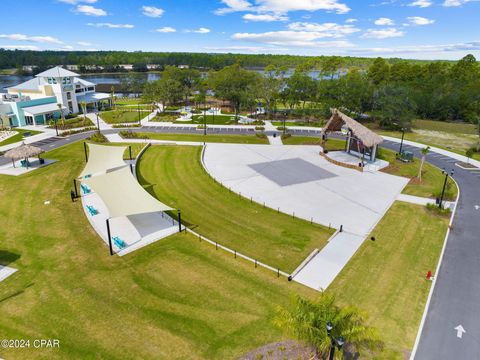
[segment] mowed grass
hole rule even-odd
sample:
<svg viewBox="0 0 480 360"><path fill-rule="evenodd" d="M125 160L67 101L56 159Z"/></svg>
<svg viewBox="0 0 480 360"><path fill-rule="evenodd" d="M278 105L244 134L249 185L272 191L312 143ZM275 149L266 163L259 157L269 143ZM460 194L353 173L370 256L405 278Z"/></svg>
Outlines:
<svg viewBox="0 0 480 360"><path fill-rule="evenodd" d="M71 181L84 167L83 144L79 142L45 154L47 158L58 158L59 162L19 177L0 176L0 237L1 241L0 264L15 267L19 271L0 283L0 339L60 339L60 349L1 349L1 358L13 359L233 359L263 344L282 340L282 332L271 324L276 305L286 306L294 292L309 297L316 296L313 291L282 278L277 279L275 274L233 257L185 233L166 238L124 257L109 256L107 248L90 226L79 202L71 203L69 193L72 186ZM51 205L44 205L44 200L49 200Z"/></svg>
<svg viewBox="0 0 480 360"><path fill-rule="evenodd" d="M14 143L22 141L24 138L24 133L26 132L30 133L31 136L42 133L40 132L42 131L38 131L19 129L13 129L12 131L18 132L17 133L17 134L5 140L0 142L0 146L8 145Z"/></svg>
<svg viewBox="0 0 480 360"><path fill-rule="evenodd" d="M384 149L380 149L379 156L390 163L390 166L382 170L387 173L399 176L410 178L411 180L404 189L402 193L415 196L435 198L440 196L442 190L445 177L440 169L426 162L424 164L422 172L422 177L421 181L417 178L419 171L421 160L416 158L411 162L406 163L396 159L395 152ZM450 178L446 188L445 198L449 200L454 200L457 195L457 190L456 186Z"/></svg>
<svg viewBox="0 0 480 360"><path fill-rule="evenodd" d="M435 216L422 206L396 201L361 247L326 291L335 293L340 303L354 305L366 311L369 315L369 323L378 328L386 347L378 358L387 359L404 359L412 349L430 288L431 282L426 280L427 271L435 272L448 224L448 219ZM375 241L368 240L374 235Z"/></svg>
<svg viewBox="0 0 480 360"><path fill-rule="evenodd" d="M181 209L183 221L197 232L212 240L283 271L291 272L316 248L322 248L334 230L318 225L286 215L252 202L233 193L213 180L204 170L200 162L201 147L183 146L152 146L144 153L137 167L140 181L150 193L171 207Z"/></svg>
<svg viewBox="0 0 480 360"><path fill-rule="evenodd" d="M257 144L268 144L268 139L265 137L261 137L254 135L225 135L221 134L215 135L209 135L207 131L207 135L200 134L178 134L158 133L154 133L142 132L138 133L139 137L148 137L148 139L158 140L175 141L200 142L225 143Z"/></svg>
<svg viewBox="0 0 480 360"><path fill-rule="evenodd" d="M110 111L105 111L100 113L100 117L107 123L111 124L126 123L131 123L138 122L147 116L150 112L150 111L120 110L112 110Z"/></svg>

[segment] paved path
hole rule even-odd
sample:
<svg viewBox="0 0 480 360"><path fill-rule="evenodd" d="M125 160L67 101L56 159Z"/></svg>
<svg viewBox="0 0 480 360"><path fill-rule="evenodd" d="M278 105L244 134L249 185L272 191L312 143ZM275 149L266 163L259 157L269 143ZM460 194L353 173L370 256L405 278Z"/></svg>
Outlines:
<svg viewBox="0 0 480 360"><path fill-rule="evenodd" d="M436 204L436 203L435 199L428 198L415 196L404 194L399 194L397 198L397 200L414 204L426 206L428 204ZM443 201L443 205L445 208L449 208L453 209L455 202Z"/></svg>
<svg viewBox="0 0 480 360"><path fill-rule="evenodd" d="M283 145L283 143L280 135L269 135L267 136L270 145Z"/></svg>

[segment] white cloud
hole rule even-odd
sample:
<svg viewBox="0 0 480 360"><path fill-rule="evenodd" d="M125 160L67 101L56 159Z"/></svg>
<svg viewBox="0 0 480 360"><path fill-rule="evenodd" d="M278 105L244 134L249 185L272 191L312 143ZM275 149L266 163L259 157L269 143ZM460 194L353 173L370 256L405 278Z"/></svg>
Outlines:
<svg viewBox="0 0 480 360"><path fill-rule="evenodd" d="M314 32L318 38L339 38L359 31L361 30L351 25L341 25L334 23L322 23L324 24L301 22L296 22L288 25L288 30Z"/></svg>
<svg viewBox="0 0 480 360"><path fill-rule="evenodd" d="M30 36L22 34L0 34L0 38L3 38L16 41L27 41L39 43L64 44L63 43L63 42L57 38L50 36Z"/></svg>
<svg viewBox="0 0 480 360"><path fill-rule="evenodd" d="M221 2L226 5L226 7L220 8L215 11L215 14L220 15L235 12L246 12L244 11L254 12L262 14L266 13L271 14L284 15L292 11L313 11L324 10L330 12L335 12L339 14L343 14L348 13L351 9L346 4L339 2L341 0L254 0L254 4L245 0L222 0Z"/></svg>
<svg viewBox="0 0 480 360"><path fill-rule="evenodd" d="M94 16L98 17L107 15L107 13L105 10L88 5L77 5L75 12L83 14L89 16Z"/></svg>
<svg viewBox="0 0 480 360"><path fill-rule="evenodd" d="M375 25L384 26L392 26L394 25L394 21L393 20L389 18L382 17L378 19L374 22Z"/></svg>
<svg viewBox="0 0 480 360"><path fill-rule="evenodd" d="M288 17L283 15L277 14L254 14L248 13L250 14L244 14L243 19L248 21L263 22L283 21L287 21Z"/></svg>
<svg viewBox="0 0 480 360"><path fill-rule="evenodd" d="M193 31L194 33L205 34L209 33L211 30L207 28L203 27L198 28L200 29L194 30Z"/></svg>
<svg viewBox="0 0 480 360"><path fill-rule="evenodd" d="M80 41L76 43L78 44L78 45L86 47L91 46L93 46L93 44L89 42L81 41Z"/></svg>
<svg viewBox="0 0 480 360"><path fill-rule="evenodd" d="M443 4L444 7L457 7L467 3L474 0L445 0Z"/></svg>
<svg viewBox="0 0 480 360"><path fill-rule="evenodd" d="M70 45L66 45L62 47L62 50L73 50L74 48L74 47Z"/></svg>
<svg viewBox="0 0 480 360"><path fill-rule="evenodd" d="M142 6L142 12L144 16L156 18L160 17L164 14L164 10L163 9L151 6Z"/></svg>
<svg viewBox="0 0 480 360"><path fill-rule="evenodd" d="M383 29L369 29L360 37L365 38L369 38L382 39L389 38L400 37L404 36L404 32L395 28L385 28Z"/></svg>
<svg viewBox="0 0 480 360"><path fill-rule="evenodd" d="M97 2L97 0L57 0L63 3L74 5L81 3L85 3L92 4Z"/></svg>
<svg viewBox="0 0 480 360"><path fill-rule="evenodd" d="M352 49L352 52L369 54L370 53L395 54L422 53L437 54L463 51L467 52L480 51L480 40L475 42L459 43L450 44L430 45L421 45L401 46L393 48L386 47L384 48L360 48Z"/></svg>
<svg viewBox="0 0 480 360"><path fill-rule="evenodd" d="M332 47L341 48L350 47L354 46L350 42L342 40L336 41L315 41L325 36L316 32L306 31L271 31L273 32L255 33L235 33L232 37L233 40L247 41L272 45L277 46L313 47Z"/></svg>
<svg viewBox="0 0 480 360"><path fill-rule="evenodd" d="M430 7L433 3L432 1L428 0L417 0L407 5L413 7L418 7L423 8Z"/></svg>
<svg viewBox="0 0 480 360"><path fill-rule="evenodd" d="M358 21L359 20L354 18L350 18L346 20L345 19L345 23L354 23Z"/></svg>
<svg viewBox="0 0 480 360"><path fill-rule="evenodd" d="M406 18L410 21L411 24L420 26L425 25L433 24L435 21L436 20L427 19L429 18L414 16L416 17L410 17Z"/></svg>
<svg viewBox="0 0 480 360"><path fill-rule="evenodd" d="M13 50L17 49L18 50L29 50L36 51L40 50L38 46L32 45L0 45L0 49L4 49Z"/></svg>
<svg viewBox="0 0 480 360"><path fill-rule="evenodd" d="M155 32L164 33L172 33L176 32L176 29L171 27L164 27L156 29L155 28Z"/></svg>
<svg viewBox="0 0 480 360"><path fill-rule="evenodd" d="M104 23L89 23L86 25L101 28L109 28L118 29L116 28L130 29L134 28L134 25L130 24L122 24Z"/></svg>

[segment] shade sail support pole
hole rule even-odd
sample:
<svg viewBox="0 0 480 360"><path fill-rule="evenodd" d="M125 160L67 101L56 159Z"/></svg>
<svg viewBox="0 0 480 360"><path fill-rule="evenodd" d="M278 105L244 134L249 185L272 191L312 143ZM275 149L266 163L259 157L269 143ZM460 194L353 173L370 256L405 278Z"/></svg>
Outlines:
<svg viewBox="0 0 480 360"><path fill-rule="evenodd" d="M106 219L107 233L109 245L110 255L114 255L113 250L111 239L110 223L109 222L110 219Z"/></svg>

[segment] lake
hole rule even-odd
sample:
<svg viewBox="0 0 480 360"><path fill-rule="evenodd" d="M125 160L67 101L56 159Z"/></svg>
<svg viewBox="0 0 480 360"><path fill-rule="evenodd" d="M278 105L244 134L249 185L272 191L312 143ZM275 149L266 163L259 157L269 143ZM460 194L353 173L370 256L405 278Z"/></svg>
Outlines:
<svg viewBox="0 0 480 360"><path fill-rule="evenodd" d="M96 84L120 84L122 79L130 75L129 73L114 73L112 74L91 74L81 75L81 78ZM13 86L31 79L34 77L32 76L6 75L0 75L0 92L7 92L6 88ZM152 81L158 80L160 77L160 73L137 73L135 74L141 78L143 82ZM312 71L308 74L313 78L318 79L320 75L320 71ZM291 70L286 73L286 77L290 77L293 73L293 70ZM343 75L343 72L334 76L336 79L339 76ZM259 69L257 72L262 74L265 72Z"/></svg>

